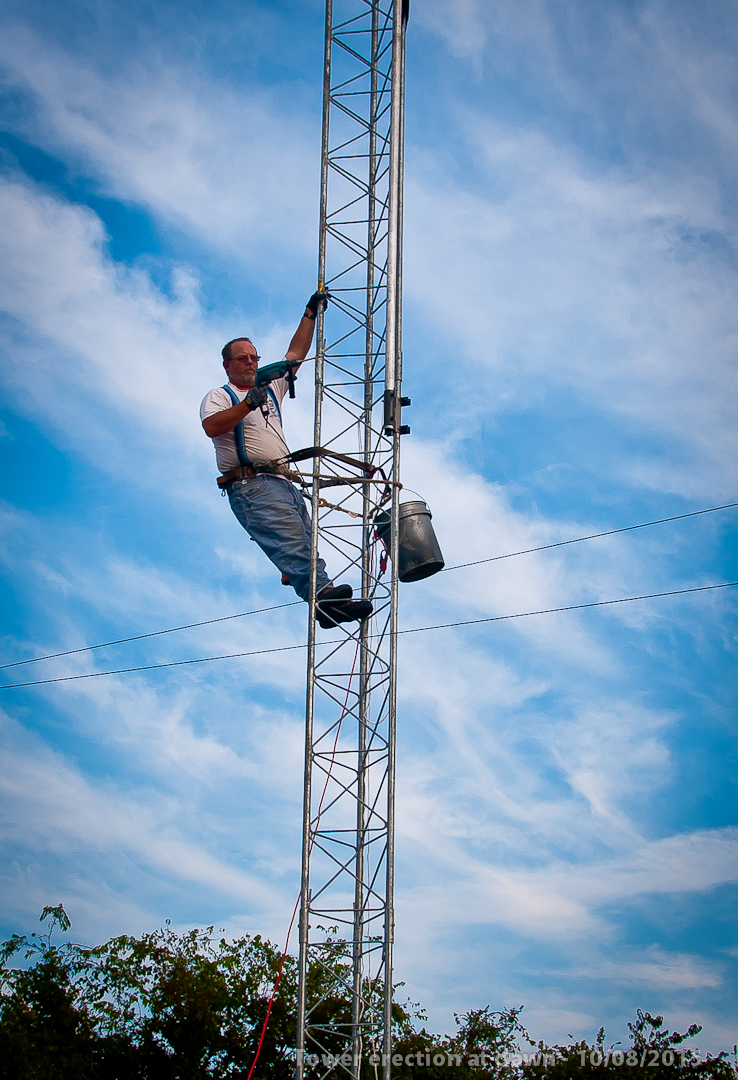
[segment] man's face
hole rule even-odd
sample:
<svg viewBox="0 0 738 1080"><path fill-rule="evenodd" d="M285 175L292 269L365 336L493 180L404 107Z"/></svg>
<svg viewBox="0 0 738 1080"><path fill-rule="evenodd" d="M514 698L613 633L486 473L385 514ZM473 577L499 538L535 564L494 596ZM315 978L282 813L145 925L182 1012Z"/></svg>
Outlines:
<svg viewBox="0 0 738 1080"><path fill-rule="evenodd" d="M236 341L230 348L230 359L223 362L230 382L241 389L249 389L254 386L259 357L253 343L246 341Z"/></svg>

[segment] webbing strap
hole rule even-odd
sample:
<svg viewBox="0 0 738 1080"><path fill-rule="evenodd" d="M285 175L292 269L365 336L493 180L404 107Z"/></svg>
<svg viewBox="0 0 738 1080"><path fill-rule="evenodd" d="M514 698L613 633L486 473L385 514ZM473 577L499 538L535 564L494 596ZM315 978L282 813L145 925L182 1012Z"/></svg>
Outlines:
<svg viewBox="0 0 738 1080"><path fill-rule="evenodd" d="M350 465L358 469L372 477L376 471L381 471L369 463L322 447L311 447L293 452L286 456L283 460L295 463L317 457L330 458L335 459Z"/></svg>
<svg viewBox="0 0 738 1080"><path fill-rule="evenodd" d="M241 465L245 467L251 465L245 450L243 420L234 427L234 433L237 456ZM230 396L233 406L240 404L238 397L233 391L227 383L222 387Z"/></svg>
<svg viewBox="0 0 738 1080"><path fill-rule="evenodd" d="M278 402L275 395L272 390L271 386L267 385L267 392L269 396L274 404L277 414L279 421L281 427L282 425L281 410Z"/></svg>

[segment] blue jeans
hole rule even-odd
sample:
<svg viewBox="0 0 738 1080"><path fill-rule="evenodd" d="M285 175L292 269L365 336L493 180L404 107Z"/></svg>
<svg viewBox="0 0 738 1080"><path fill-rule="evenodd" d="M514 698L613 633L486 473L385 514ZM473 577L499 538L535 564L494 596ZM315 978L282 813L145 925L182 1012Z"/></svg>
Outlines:
<svg viewBox="0 0 738 1080"><path fill-rule="evenodd" d="M259 475L234 483L228 489L230 505L239 522L277 568L288 577L297 594L305 601L309 600L311 550L311 522L302 493L290 482L270 474ZM325 562L318 556L317 565L317 593L332 583L326 572Z"/></svg>

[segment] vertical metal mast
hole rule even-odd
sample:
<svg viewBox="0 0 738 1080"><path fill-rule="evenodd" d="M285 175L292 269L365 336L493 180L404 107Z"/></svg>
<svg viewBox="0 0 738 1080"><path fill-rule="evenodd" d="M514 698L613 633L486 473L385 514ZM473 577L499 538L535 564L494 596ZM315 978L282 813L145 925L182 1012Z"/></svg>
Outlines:
<svg viewBox="0 0 738 1080"><path fill-rule="evenodd" d="M312 497L313 568L309 622L297 1055L296 1078L341 1073L359 1079L363 1057L376 1053L386 1080L390 1076L392 983L397 587L396 581L401 412L401 318L404 53L408 0L326 0L319 266L319 281L333 296L328 312L317 319L314 445L364 463L359 470L336 457L314 457ZM375 605L372 619L321 631L315 624L316 561L319 550L335 580L350 583ZM378 512L384 516L383 541L378 538L375 522Z"/></svg>

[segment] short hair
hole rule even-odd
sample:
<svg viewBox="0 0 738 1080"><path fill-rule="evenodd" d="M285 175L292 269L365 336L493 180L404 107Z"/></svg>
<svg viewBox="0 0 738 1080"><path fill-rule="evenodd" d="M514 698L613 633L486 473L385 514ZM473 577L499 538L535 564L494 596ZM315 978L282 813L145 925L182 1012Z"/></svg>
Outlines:
<svg viewBox="0 0 738 1080"><path fill-rule="evenodd" d="M224 345L221 354L224 362L230 362L231 358L230 349L233 344L240 341L245 341L253 344L252 340L246 336L239 336L239 337L232 339Z"/></svg>

